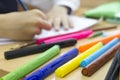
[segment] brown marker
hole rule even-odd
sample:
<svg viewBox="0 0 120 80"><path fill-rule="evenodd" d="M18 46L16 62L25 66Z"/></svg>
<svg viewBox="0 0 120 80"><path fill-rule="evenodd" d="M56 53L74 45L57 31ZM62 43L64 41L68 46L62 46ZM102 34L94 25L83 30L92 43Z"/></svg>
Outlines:
<svg viewBox="0 0 120 80"><path fill-rule="evenodd" d="M113 29L117 28L117 25L112 25L112 26L99 28L93 29L93 31L97 31L106 30Z"/></svg>
<svg viewBox="0 0 120 80"><path fill-rule="evenodd" d="M90 76L96 72L98 70L106 63L113 57L114 57L114 56L117 51L119 47L120 49L120 42L118 43L106 52L101 56L94 61L82 70L82 74L86 76Z"/></svg>

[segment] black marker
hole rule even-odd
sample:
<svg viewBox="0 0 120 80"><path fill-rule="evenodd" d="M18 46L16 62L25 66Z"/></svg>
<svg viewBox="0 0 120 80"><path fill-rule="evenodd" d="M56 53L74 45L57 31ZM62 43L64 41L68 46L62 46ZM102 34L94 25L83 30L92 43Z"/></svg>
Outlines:
<svg viewBox="0 0 120 80"><path fill-rule="evenodd" d="M118 77L119 79L119 75L120 61L120 49L119 49L116 54L113 61L107 74L105 78L105 80L119 80Z"/></svg>
<svg viewBox="0 0 120 80"><path fill-rule="evenodd" d="M10 51L8 51L4 53L5 59L11 59L24 56L35 54L45 51L51 47L55 45L59 45L60 47L61 48L62 48L75 45L77 41L76 39L66 39L68 40L64 40L57 42L46 44L42 44L40 45L27 47L14 50Z"/></svg>

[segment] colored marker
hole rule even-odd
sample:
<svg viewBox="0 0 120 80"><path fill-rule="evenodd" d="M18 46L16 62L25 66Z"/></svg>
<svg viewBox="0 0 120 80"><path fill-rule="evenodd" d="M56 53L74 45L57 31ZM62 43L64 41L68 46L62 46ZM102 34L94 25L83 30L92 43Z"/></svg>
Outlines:
<svg viewBox="0 0 120 80"><path fill-rule="evenodd" d="M119 76L120 62L120 48L117 52L111 65L106 76L104 80L118 80Z"/></svg>
<svg viewBox="0 0 120 80"><path fill-rule="evenodd" d="M86 76L91 76L105 64L112 58L113 58L117 51L120 46L120 42L118 43L106 52L95 60L83 69L82 70L82 74Z"/></svg>
<svg viewBox="0 0 120 80"><path fill-rule="evenodd" d="M8 51L4 53L5 59L11 59L24 56L35 54L42 52L46 50L55 45L59 45L60 47L61 48L62 48L75 45L77 41L78 40L72 39L66 39L68 40L64 40L57 42L47 44L43 44L29 47L22 48L10 51Z"/></svg>
<svg viewBox="0 0 120 80"><path fill-rule="evenodd" d="M93 30L93 31L97 31L106 30L113 29L117 28L117 25L114 25L110 26L106 27L108 26L106 26L94 29Z"/></svg>
<svg viewBox="0 0 120 80"><path fill-rule="evenodd" d="M103 34L103 31L97 31L99 32L94 32L93 34L88 37L88 38L92 38L97 37Z"/></svg>
<svg viewBox="0 0 120 80"><path fill-rule="evenodd" d="M60 53L60 47L57 45L54 46L43 53L39 55L35 58L24 65L9 73L1 78L1 80L18 80L26 75L40 66L55 56Z"/></svg>
<svg viewBox="0 0 120 80"><path fill-rule="evenodd" d="M104 37L106 38L99 39L95 41L89 42L91 43L84 44L79 46L79 48L78 48L80 52L83 52L90 48L92 46L99 42L103 42L101 43L106 44L110 41L115 38L119 38L120 40L120 33L116 34L113 34L115 35Z"/></svg>
<svg viewBox="0 0 120 80"><path fill-rule="evenodd" d="M42 42L46 43L50 43L63 40L73 38L77 40L82 39L88 37L91 33L92 35L92 30L86 30L88 31L79 32L68 35L66 35L62 36L49 39L43 41L39 40L41 39L37 40L37 44L41 43Z"/></svg>
<svg viewBox="0 0 120 80"><path fill-rule="evenodd" d="M31 74L24 78L26 79L23 80L37 80L46 78L46 77L52 73L59 67L67 62L78 55L78 49L77 48L73 48L65 53L62 54L64 55L62 55L53 61L44 66Z"/></svg>
<svg viewBox="0 0 120 80"><path fill-rule="evenodd" d="M63 77L72 71L79 67L79 63L84 59L99 49L104 45L100 42L98 43L86 51L82 53L68 62L61 66L62 67L57 68L55 72L56 76L61 77Z"/></svg>
<svg viewBox="0 0 120 80"><path fill-rule="evenodd" d="M80 65L81 67L85 67L93 61L99 57L104 53L111 48L120 41L118 40L120 39L116 38L114 39L108 43L100 49L94 53L92 54L81 62Z"/></svg>

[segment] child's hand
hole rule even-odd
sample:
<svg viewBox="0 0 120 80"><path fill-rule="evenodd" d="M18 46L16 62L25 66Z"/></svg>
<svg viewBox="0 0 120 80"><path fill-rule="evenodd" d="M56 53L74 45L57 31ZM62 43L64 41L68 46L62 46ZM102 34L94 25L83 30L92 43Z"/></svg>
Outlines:
<svg viewBox="0 0 120 80"><path fill-rule="evenodd" d="M33 39L33 38L35 34L39 34L41 32L41 28L42 29L50 30L51 26L50 23L49 25L46 17L41 11L37 10L29 10L31 11L21 12L17 12L11 13L0 15L0 23L1 21L0 28L0 37L9 38L13 39L14 40L29 40Z"/></svg>
<svg viewBox="0 0 120 80"><path fill-rule="evenodd" d="M58 7L55 7L47 13L48 17L48 21L49 21L56 31L58 31L62 23L62 27L63 26L65 30L67 30L71 27L73 27L72 23L68 16L67 11L68 10L64 7L56 6Z"/></svg>

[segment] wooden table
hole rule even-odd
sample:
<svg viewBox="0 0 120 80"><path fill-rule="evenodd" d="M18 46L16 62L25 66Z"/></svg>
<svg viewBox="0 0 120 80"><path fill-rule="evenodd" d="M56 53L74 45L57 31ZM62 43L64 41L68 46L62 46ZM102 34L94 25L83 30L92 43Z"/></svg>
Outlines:
<svg viewBox="0 0 120 80"><path fill-rule="evenodd" d="M10 60L5 60L4 57L4 51L6 51L13 47L17 46L17 45L21 44L21 42L19 43L12 44L6 45L4 45L0 46L0 69L3 70L4 70L2 74L2 70L0 73L0 76L3 76L5 74L4 71L10 72L26 63L27 62L34 58L38 55L40 54L37 54L29 56L19 58ZM80 67L75 70L69 74L65 77L64 78L60 78L56 77L54 73L47 77L45 80L104 80L104 79L109 68L112 61L112 60L110 61L106 64L93 75L90 77L86 77L81 74L82 67L81 69ZM85 39L79 40L77 44L75 46L69 47L62 49L60 55L62 54L63 53L67 51L73 47L78 47L78 46L83 44L83 42L86 43L93 40L97 39L98 38L95 38L91 39ZM102 22L97 25L91 28L102 27L112 25L114 24L109 24L105 22ZM76 13L76 15L81 15L84 10L85 9L79 9ZM56 57L60 56L59 55L57 56ZM115 30L114 28L113 30Z"/></svg>

